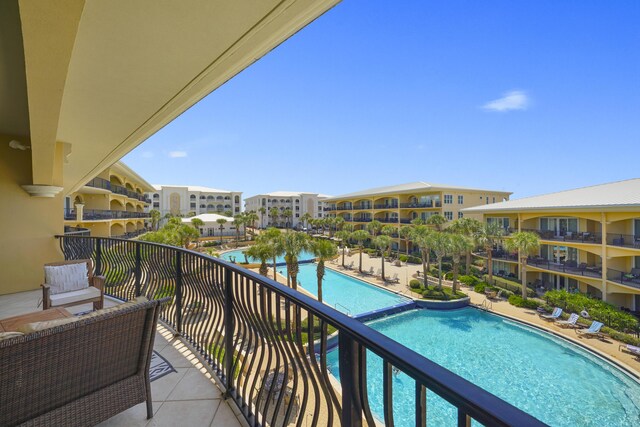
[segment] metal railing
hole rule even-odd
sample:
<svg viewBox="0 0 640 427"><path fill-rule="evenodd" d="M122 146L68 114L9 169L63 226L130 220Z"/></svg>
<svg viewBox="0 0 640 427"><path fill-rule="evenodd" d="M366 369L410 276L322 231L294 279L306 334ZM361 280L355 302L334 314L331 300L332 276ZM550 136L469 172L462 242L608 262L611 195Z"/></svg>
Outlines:
<svg viewBox="0 0 640 427"><path fill-rule="evenodd" d="M86 184L86 186L103 189L111 191L111 185L110 181L107 180L102 178L94 178Z"/></svg>
<svg viewBox="0 0 640 427"><path fill-rule="evenodd" d="M77 215L76 210L75 208L64 208L64 220L75 220L77 219Z"/></svg>
<svg viewBox="0 0 640 427"><path fill-rule="evenodd" d="M396 224L399 222L399 218L373 218L376 220L382 223L389 223Z"/></svg>
<svg viewBox="0 0 640 427"><path fill-rule="evenodd" d="M533 257L527 260L528 265L552 271L595 278L602 278L601 268L594 265L588 265L585 263L578 264L577 262L571 260L564 263L558 263L543 258Z"/></svg>
<svg viewBox="0 0 640 427"><path fill-rule="evenodd" d="M402 208L430 208L434 207L434 202L432 201L430 202L425 202L417 203L419 202L411 203L401 203L400 206Z"/></svg>
<svg viewBox="0 0 640 427"><path fill-rule="evenodd" d="M607 245L626 247L636 248L640 248L640 236L611 233L607 233Z"/></svg>
<svg viewBox="0 0 640 427"><path fill-rule="evenodd" d="M607 271L607 280L619 283L627 286L631 286L636 288L640 288L640 269L633 269L632 271L626 272L608 268Z"/></svg>
<svg viewBox="0 0 640 427"><path fill-rule="evenodd" d="M375 400L379 402L377 418L388 425L393 425L394 385L394 369L403 372L412 379L416 425L425 426L433 408L427 408L426 393L434 393L454 406L457 426L466 426L474 419L483 425L500 426L543 426L542 422L406 347L342 313L310 297L236 265L198 253L174 247L145 242L93 237L58 236L66 259L93 259L97 275L106 276L105 292L122 299L143 295L156 299L170 296L171 302L162 309L161 318L193 345L225 387L225 395L233 400L250 425L303 425L307 413L312 415L309 425L375 426L376 422L369 396L376 392ZM342 394L334 387L328 365L330 346L329 330L337 332L338 367L332 372L340 379ZM367 384L368 357L376 355L382 359L383 384Z"/></svg>
<svg viewBox="0 0 640 427"><path fill-rule="evenodd" d="M78 227L64 226L64 232L65 236L90 236L90 230L86 228Z"/></svg>
<svg viewBox="0 0 640 427"><path fill-rule="evenodd" d="M83 220L95 220L118 219L129 219L144 218L148 218L150 214L143 212L122 211L112 210L106 210L84 209L83 212Z"/></svg>
<svg viewBox="0 0 640 427"><path fill-rule="evenodd" d="M378 204L374 205L374 208L377 209L396 209L400 206L396 203L394 204ZM370 207L369 208L370 210Z"/></svg>
<svg viewBox="0 0 640 427"><path fill-rule="evenodd" d="M546 240L570 242L601 244L602 242L602 233L580 232L573 232L563 231L557 232L552 230L530 229L522 229L522 231L532 232L538 235L541 239Z"/></svg>
<svg viewBox="0 0 640 427"><path fill-rule="evenodd" d="M493 250L491 253L493 260L518 261L518 254L511 254L504 251L497 250ZM487 257L487 252L483 250L481 251L477 251L473 253L474 255L485 258Z"/></svg>

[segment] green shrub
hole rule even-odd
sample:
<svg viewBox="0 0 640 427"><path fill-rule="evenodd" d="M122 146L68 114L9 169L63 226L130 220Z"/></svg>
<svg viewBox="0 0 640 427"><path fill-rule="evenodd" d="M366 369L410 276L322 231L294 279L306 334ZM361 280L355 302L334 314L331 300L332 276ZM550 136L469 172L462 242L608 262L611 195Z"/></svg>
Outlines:
<svg viewBox="0 0 640 427"><path fill-rule="evenodd" d="M449 272L445 274L444 277L445 280L452 280L453 278L453 272Z"/></svg>
<svg viewBox="0 0 640 427"><path fill-rule="evenodd" d="M407 258L407 262L413 264L421 264L422 262L421 258L419 257L414 256L410 256Z"/></svg>
<svg viewBox="0 0 640 427"><path fill-rule="evenodd" d="M446 300L457 299L466 297L467 295L459 291L454 294L451 288L443 287L440 289L434 286L429 286L423 290L422 295L424 299Z"/></svg>
<svg viewBox="0 0 640 427"><path fill-rule="evenodd" d="M401 254L400 256L399 254L399 260L402 262L407 262L407 261L409 257L406 255L405 254Z"/></svg>
<svg viewBox="0 0 640 427"><path fill-rule="evenodd" d="M480 281L474 276L461 275L458 279L460 282L468 286L472 287L479 283Z"/></svg>
<svg viewBox="0 0 640 427"><path fill-rule="evenodd" d="M485 288L489 285L485 282L480 282L475 285L474 286L474 291L478 293L483 293L485 292Z"/></svg>
<svg viewBox="0 0 640 427"><path fill-rule="evenodd" d="M520 283L507 279L494 276L493 278L494 286L510 291L515 294L522 295L522 286ZM531 289L527 289L527 297L536 297L537 295L535 291ZM485 281L488 276L484 275Z"/></svg>
<svg viewBox="0 0 640 427"><path fill-rule="evenodd" d="M538 301L531 299L524 300L521 296L517 295L513 294L515 295L511 295L508 299L508 302L512 305L517 306L515 307L520 307L532 309L536 309L541 305Z"/></svg>
<svg viewBox="0 0 640 427"><path fill-rule="evenodd" d="M549 305L563 308L565 311L579 313L583 310L587 311L592 319L599 321L611 328L620 332L637 330L638 326L638 320L632 315L622 311L614 306L603 301L591 298L583 294L575 293L576 294L565 291L552 290L545 293L544 297Z"/></svg>
<svg viewBox="0 0 640 427"><path fill-rule="evenodd" d="M156 300L161 299L167 297L173 297L175 294L175 285L171 284L172 285L165 285L159 288L155 293L153 299Z"/></svg>
<svg viewBox="0 0 640 427"><path fill-rule="evenodd" d="M416 279L412 279L409 283L410 288L413 289L418 289L422 287L422 283L421 281Z"/></svg>

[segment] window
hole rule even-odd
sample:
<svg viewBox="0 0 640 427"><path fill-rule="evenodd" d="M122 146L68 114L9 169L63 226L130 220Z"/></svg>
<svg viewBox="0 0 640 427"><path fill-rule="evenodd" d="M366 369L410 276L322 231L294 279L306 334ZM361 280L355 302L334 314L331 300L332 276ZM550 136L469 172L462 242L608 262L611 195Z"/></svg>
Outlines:
<svg viewBox="0 0 640 427"><path fill-rule="evenodd" d="M458 204L464 204L464 196L462 195L458 195Z"/></svg>
<svg viewBox="0 0 640 427"><path fill-rule="evenodd" d="M323 216L322 213L318 213L317 215L319 219L320 218Z"/></svg>
<svg viewBox="0 0 640 427"><path fill-rule="evenodd" d="M299 218L300 216L297 212L295 215L296 218Z"/></svg>
<svg viewBox="0 0 640 427"><path fill-rule="evenodd" d="M195 209L197 204L195 202L191 202L193 203L190 203L190 208Z"/></svg>
<svg viewBox="0 0 640 427"><path fill-rule="evenodd" d="M489 198L487 195L486 200L486 204L489 204Z"/></svg>
<svg viewBox="0 0 640 427"><path fill-rule="evenodd" d="M195 200L196 199L196 195L192 195L194 194L190 195L190 199L192 200Z"/></svg>
<svg viewBox="0 0 640 427"><path fill-rule="evenodd" d="M153 199L158 199L159 198L159 194L153 194Z"/></svg>
<svg viewBox="0 0 640 427"><path fill-rule="evenodd" d="M297 205L295 208L296 211L299 211L300 209L299 205L298 207Z"/></svg>
<svg viewBox="0 0 640 427"><path fill-rule="evenodd" d="M159 202L154 202L153 205L154 208L159 208Z"/></svg>
<svg viewBox="0 0 640 427"><path fill-rule="evenodd" d="M453 213L450 211L446 211L444 212L444 216L447 220L451 221L453 218Z"/></svg>
<svg viewBox="0 0 640 427"><path fill-rule="evenodd" d="M463 212L458 212L458 219L462 219L463 217Z"/></svg>
<svg viewBox="0 0 640 427"><path fill-rule="evenodd" d="M496 201L495 197L492 198L492 203L495 203Z"/></svg>
<svg viewBox="0 0 640 427"><path fill-rule="evenodd" d="M445 194L444 197L444 203L447 204L452 204L453 202L453 195Z"/></svg>

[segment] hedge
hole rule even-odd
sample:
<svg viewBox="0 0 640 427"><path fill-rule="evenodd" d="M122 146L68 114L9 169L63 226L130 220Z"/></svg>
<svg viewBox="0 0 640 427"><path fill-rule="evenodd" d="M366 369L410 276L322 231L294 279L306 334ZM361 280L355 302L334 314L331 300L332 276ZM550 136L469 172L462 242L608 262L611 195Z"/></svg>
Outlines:
<svg viewBox="0 0 640 427"><path fill-rule="evenodd" d="M522 285L516 282L502 278L493 276L494 286L507 290L520 295L522 294ZM527 297L536 297L537 295L535 291L531 289L527 288ZM488 278L488 275L484 275L485 282Z"/></svg>
<svg viewBox="0 0 640 427"><path fill-rule="evenodd" d="M512 305L519 307L527 308L532 309L537 309L541 304L541 303L533 299L524 300L521 296L513 294L508 298L508 302Z"/></svg>

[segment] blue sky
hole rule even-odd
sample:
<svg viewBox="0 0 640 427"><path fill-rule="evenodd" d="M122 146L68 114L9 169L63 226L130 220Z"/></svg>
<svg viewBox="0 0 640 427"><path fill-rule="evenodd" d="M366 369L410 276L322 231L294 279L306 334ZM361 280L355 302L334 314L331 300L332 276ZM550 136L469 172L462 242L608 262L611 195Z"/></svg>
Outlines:
<svg viewBox="0 0 640 427"><path fill-rule="evenodd" d="M151 183L201 185L244 192L245 197L276 190L307 191L335 195L386 185L422 181L512 191L515 198L640 176L640 1L417 1L346 0L218 89L132 151L123 160Z"/></svg>

